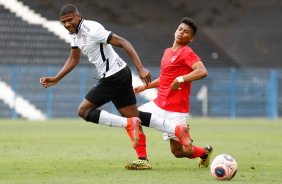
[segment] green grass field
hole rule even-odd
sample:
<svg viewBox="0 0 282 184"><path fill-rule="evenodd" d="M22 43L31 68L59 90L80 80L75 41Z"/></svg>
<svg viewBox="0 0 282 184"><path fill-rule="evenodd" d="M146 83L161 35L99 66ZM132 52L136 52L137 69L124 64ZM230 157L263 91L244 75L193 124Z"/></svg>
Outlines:
<svg viewBox="0 0 282 184"><path fill-rule="evenodd" d="M103 126L94 124L77 119L57 119L41 122L22 120L12 120L0 119L0 184L15 184L66 183L99 183L103 184L110 183L136 183L172 184L177 183L221 183L225 182L234 183L282 183L282 120L274 121L263 119L200 119L194 118L188 121L191 126L191 136L194 140L194 145L202 147L210 143L214 148L212 159L217 155L225 153L234 157L238 165L237 175L231 181L219 181L213 178L208 168L197 168L198 159L177 159L170 153L169 142L162 141L162 133L154 129L144 128L147 138L147 150L149 159L153 166L153 170L134 171L126 170L123 164L133 161L136 156L135 152L131 147L131 142L124 129Z"/></svg>

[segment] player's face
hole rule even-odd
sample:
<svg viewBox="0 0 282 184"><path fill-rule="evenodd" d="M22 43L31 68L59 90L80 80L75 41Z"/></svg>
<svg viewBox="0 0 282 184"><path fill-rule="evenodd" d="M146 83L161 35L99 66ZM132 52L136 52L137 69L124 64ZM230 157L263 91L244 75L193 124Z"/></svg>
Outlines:
<svg viewBox="0 0 282 184"><path fill-rule="evenodd" d="M194 39L194 37L192 35L193 31L192 28L188 27L190 26L184 23L181 23L175 33L175 41L182 44L188 44L188 43L193 41Z"/></svg>
<svg viewBox="0 0 282 184"><path fill-rule="evenodd" d="M71 13L60 17L61 21L63 25L69 32L70 33L72 34L77 32L79 23L81 19L81 14L79 13L77 14Z"/></svg>

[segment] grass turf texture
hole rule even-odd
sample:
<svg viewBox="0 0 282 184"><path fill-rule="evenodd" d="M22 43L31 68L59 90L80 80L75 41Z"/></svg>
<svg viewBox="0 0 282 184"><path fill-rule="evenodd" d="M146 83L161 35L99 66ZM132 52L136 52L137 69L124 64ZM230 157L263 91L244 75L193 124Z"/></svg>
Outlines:
<svg viewBox="0 0 282 184"><path fill-rule="evenodd" d="M103 184L108 183L170 183L216 183L227 182L214 179L210 172L209 168L197 168L198 159L189 160L185 158L177 159L170 152L169 142L162 141L162 133L154 129L144 128L147 138L147 146L148 156L153 166L153 170L134 171L125 169L123 164L133 161L136 155L131 146L131 142L126 132L123 128L108 127L94 124L77 119L55 119L43 122L20 120L10 120L0 119L0 183L26 183L30 184L49 183L99 183ZM281 175L282 171L281 162L282 136L282 120L274 121L262 119L200 119L194 118L188 121L191 127L190 132L196 146L203 147L207 144L213 145L214 149L211 159L220 154L228 154L236 159L238 166L238 171L235 177L229 183L282 183Z"/></svg>

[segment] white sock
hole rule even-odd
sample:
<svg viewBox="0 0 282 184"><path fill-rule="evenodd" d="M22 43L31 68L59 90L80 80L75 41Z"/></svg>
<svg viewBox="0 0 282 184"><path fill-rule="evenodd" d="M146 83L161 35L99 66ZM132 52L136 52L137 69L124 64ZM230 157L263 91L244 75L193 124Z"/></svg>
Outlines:
<svg viewBox="0 0 282 184"><path fill-rule="evenodd" d="M126 118L112 114L107 112L108 111L101 110L100 116L99 118L99 122L97 123L102 124L108 126L120 127L124 127L124 129L127 125L127 118Z"/></svg>
<svg viewBox="0 0 282 184"><path fill-rule="evenodd" d="M157 116L153 114L151 116L149 127L150 127L154 128L165 133L174 134L175 134L175 127L176 125Z"/></svg>

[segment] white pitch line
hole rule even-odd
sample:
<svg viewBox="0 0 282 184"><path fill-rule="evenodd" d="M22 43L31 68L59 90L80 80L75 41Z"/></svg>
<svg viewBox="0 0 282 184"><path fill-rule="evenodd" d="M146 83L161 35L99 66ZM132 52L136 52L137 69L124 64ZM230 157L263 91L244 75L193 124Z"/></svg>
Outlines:
<svg viewBox="0 0 282 184"><path fill-rule="evenodd" d="M18 95L16 95L15 90L14 92L10 86L9 86L4 82L0 80L0 87L1 91L0 96L0 100L3 100L4 103L8 105L10 109L16 108L15 109L16 113L20 114L21 116L30 120L45 120L47 119L46 115L41 112L40 110L36 109L36 107L27 100L26 100L22 97Z"/></svg>

